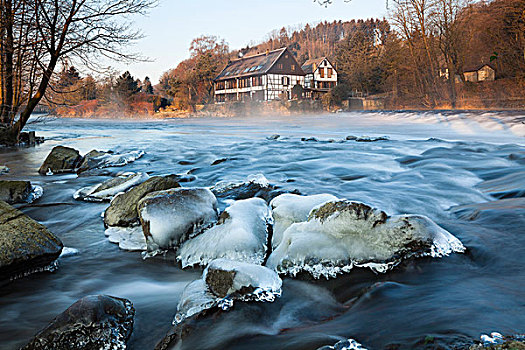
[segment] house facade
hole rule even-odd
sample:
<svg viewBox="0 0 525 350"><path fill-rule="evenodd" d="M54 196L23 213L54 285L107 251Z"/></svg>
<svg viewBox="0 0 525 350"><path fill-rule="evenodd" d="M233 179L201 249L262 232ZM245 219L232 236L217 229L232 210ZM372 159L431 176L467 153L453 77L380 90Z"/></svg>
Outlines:
<svg viewBox="0 0 525 350"><path fill-rule="evenodd" d="M491 65L487 64L482 65L474 68L467 69L463 72L465 80L466 81L470 82L493 81L495 80L495 69Z"/></svg>
<svg viewBox="0 0 525 350"><path fill-rule="evenodd" d="M301 67L305 74L305 97L317 99L329 91L337 85L338 77L336 69L326 57L323 57L315 59L311 59L305 62Z"/></svg>
<svg viewBox="0 0 525 350"><path fill-rule="evenodd" d="M304 85L304 78L305 74L296 60L286 47L276 50L251 56L244 57L230 62L215 79L214 83L215 91L215 101L219 103L233 101L267 101L279 99L285 99L300 98L297 94L302 94L302 88Z"/></svg>

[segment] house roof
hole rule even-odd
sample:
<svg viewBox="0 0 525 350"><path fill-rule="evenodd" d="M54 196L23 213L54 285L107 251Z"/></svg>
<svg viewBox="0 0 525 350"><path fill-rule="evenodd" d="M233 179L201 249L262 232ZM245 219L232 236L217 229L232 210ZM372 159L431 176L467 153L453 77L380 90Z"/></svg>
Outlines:
<svg viewBox="0 0 525 350"><path fill-rule="evenodd" d="M485 64L473 65L467 66L463 71L464 73L469 72L476 72L483 68L483 67L487 66L494 70L495 70L495 67L493 65L484 63Z"/></svg>
<svg viewBox="0 0 525 350"><path fill-rule="evenodd" d="M306 74L310 74L314 73L317 68L318 66L319 68L320 63L326 59L326 57L319 57L321 58L310 59L303 63L302 67L301 67ZM314 70L314 65L316 66Z"/></svg>
<svg viewBox="0 0 525 350"><path fill-rule="evenodd" d="M265 53L245 57L229 62L228 64L215 79L216 81L247 76L258 75L267 73L287 49L286 47L282 48Z"/></svg>

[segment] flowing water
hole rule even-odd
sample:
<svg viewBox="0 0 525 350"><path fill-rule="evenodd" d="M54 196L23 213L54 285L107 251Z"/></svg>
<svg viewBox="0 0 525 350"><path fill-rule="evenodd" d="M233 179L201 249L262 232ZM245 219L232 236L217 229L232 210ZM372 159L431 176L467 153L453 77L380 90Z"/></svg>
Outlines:
<svg viewBox="0 0 525 350"><path fill-rule="evenodd" d="M418 259L407 262L385 275L357 269L334 280L284 279L282 297L273 303L241 303L195 332L184 345L189 349L313 349L349 338L355 339L369 349L422 348L426 337L433 337L435 345L451 348L479 338L480 334L495 331L510 335L525 333L525 116L508 113L357 113L319 116L230 119L195 119L155 121L89 120L62 119L29 126L48 141L34 148L0 149L0 165L7 165L11 170L3 179L27 179L44 188L44 195L35 203L56 205L25 207L23 211L49 228L69 247L78 249L78 255L60 257L57 272L35 274L0 287L0 349L16 349L76 300L89 294L107 294L130 299L138 310L129 349L152 349L169 328L184 287L200 276L202 270L180 270L171 257L142 260L140 253L123 251L106 240L101 214L108 204L73 201L73 194L77 189L106 180L109 176L37 175L38 168L53 146L64 145L79 149L83 154L93 149L121 152L143 150L147 154L135 162L112 171L142 171L155 175L191 172L197 179L184 186L210 186L219 181L243 180L250 174L264 174L270 182L288 190L296 189L305 194L329 193L339 197L365 202L392 214L412 213L426 215L460 239L468 249L465 254L456 254L440 259ZM373 142L342 141L348 135L388 136L390 140ZM301 141L302 137L315 137L319 141ZM273 134L281 134L278 140L266 139ZM213 161L223 158L228 160L212 166Z"/></svg>

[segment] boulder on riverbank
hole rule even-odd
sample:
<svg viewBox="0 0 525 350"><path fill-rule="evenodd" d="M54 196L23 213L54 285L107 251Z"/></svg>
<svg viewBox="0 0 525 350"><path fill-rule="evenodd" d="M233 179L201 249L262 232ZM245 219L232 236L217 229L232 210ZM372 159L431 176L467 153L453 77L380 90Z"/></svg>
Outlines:
<svg viewBox="0 0 525 350"><path fill-rule="evenodd" d="M162 250L179 247L181 243L198 234L204 228L216 222L218 217L217 208L217 200L211 191L206 188L176 188L163 191L154 192L149 194L140 201L137 208L144 235L146 238L148 251L153 253Z"/></svg>
<svg viewBox="0 0 525 350"><path fill-rule="evenodd" d="M130 300L103 295L83 297L58 316L44 329L35 336L22 350L46 350L50 349L71 350L84 350L107 349L121 350L126 349L126 343L132 333L135 310Z"/></svg>
<svg viewBox="0 0 525 350"><path fill-rule="evenodd" d="M153 192L165 190L172 188L176 188L180 186L176 179L176 175L170 175L166 176L156 176L149 179L139 185L124 193L122 193L114 197L110 205L106 210L104 214L104 221L106 226L117 226L126 227L138 224L138 220L137 205L140 200L150 193Z"/></svg>
<svg viewBox="0 0 525 350"><path fill-rule="evenodd" d="M62 250L63 246L62 242L45 227L11 206L0 200L0 281L15 277L19 275L44 269L54 262L59 256Z"/></svg>
<svg viewBox="0 0 525 350"><path fill-rule="evenodd" d="M28 181L12 181L4 180L0 182L0 200L10 204L25 202L30 195L32 190L32 184Z"/></svg>
<svg viewBox="0 0 525 350"><path fill-rule="evenodd" d="M77 166L82 159L79 151L69 147L59 146L54 147L41 166L39 170L40 175L74 172Z"/></svg>

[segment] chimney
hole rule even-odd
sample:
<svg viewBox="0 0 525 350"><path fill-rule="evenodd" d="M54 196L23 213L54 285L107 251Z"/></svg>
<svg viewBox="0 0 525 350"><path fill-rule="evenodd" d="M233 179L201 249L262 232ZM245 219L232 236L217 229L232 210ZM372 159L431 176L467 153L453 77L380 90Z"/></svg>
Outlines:
<svg viewBox="0 0 525 350"><path fill-rule="evenodd" d="M269 49L266 49L266 55L268 55L270 51Z"/></svg>

